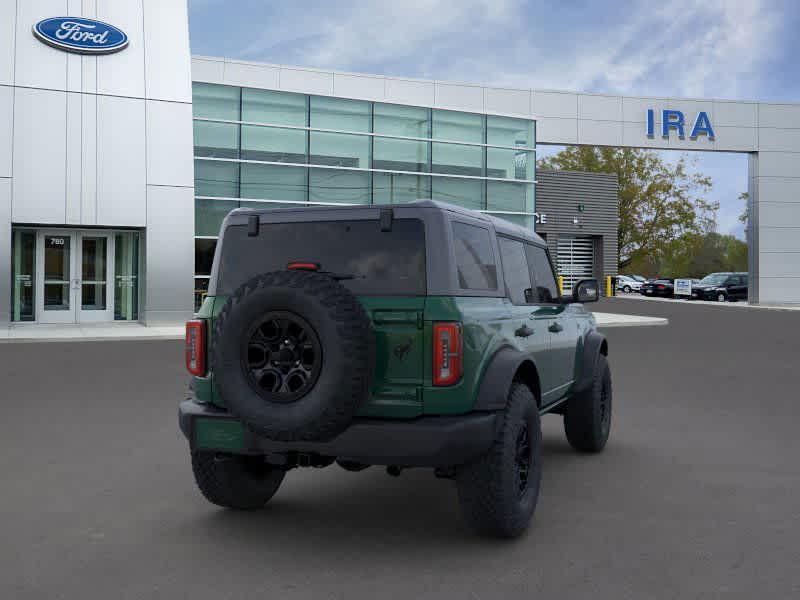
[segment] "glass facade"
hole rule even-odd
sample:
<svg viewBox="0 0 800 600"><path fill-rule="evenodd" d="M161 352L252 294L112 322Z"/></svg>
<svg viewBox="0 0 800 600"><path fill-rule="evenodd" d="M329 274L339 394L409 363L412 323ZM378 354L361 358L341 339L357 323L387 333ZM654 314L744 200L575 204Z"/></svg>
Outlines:
<svg viewBox="0 0 800 600"><path fill-rule="evenodd" d="M535 122L531 120L455 111L200 83L193 83L195 159L196 304L204 297L219 226L227 212L241 206L303 206L321 204L389 204L431 198L494 214L532 229L535 191Z"/></svg>

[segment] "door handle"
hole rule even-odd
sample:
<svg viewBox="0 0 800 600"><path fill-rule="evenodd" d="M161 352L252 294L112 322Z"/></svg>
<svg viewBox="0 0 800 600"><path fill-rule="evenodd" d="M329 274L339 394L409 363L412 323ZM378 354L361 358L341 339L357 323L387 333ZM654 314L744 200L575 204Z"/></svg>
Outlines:
<svg viewBox="0 0 800 600"><path fill-rule="evenodd" d="M557 322L555 322L549 326L548 329L550 332L555 333L561 332L564 328Z"/></svg>
<svg viewBox="0 0 800 600"><path fill-rule="evenodd" d="M518 328L515 332L515 336L524 338L528 337L534 333L534 330L526 325L522 325L522 326Z"/></svg>

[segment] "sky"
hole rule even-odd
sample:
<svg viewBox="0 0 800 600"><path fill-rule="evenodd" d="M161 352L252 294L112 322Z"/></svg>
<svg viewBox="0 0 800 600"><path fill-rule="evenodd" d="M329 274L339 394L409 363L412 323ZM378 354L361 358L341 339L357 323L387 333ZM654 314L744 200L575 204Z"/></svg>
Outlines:
<svg viewBox="0 0 800 600"><path fill-rule="evenodd" d="M303 0L268 2L261 0L189 0L192 54L378 74L480 83L485 85L642 95L776 101L800 101L800 2L796 0L629 0L601 2L586 0L435 0L371 1ZM693 153L697 170L712 177L714 187L708 199L719 202L718 231L744 237L738 218L743 206L737 195L746 190L747 158L743 154ZM541 146L542 155L558 149Z"/></svg>

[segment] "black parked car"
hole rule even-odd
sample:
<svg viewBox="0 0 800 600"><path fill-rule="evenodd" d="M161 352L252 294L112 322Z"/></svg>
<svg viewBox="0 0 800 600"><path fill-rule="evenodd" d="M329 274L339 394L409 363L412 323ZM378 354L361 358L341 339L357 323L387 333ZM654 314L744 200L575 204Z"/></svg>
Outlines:
<svg viewBox="0 0 800 600"><path fill-rule="evenodd" d="M703 278L698 284L693 284L692 289L692 299L724 301L746 300L748 293L748 273L712 273Z"/></svg>
<svg viewBox="0 0 800 600"><path fill-rule="evenodd" d="M674 294L674 280L663 278L650 281L643 284L640 290L640 294L647 296L654 296L671 298Z"/></svg>

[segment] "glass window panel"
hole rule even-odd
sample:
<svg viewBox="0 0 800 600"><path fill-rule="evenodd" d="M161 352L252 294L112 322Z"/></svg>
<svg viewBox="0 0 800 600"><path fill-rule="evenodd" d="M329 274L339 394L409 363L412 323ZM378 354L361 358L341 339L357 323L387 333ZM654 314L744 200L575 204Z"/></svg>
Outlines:
<svg viewBox="0 0 800 600"><path fill-rule="evenodd" d="M246 121L297 126L303 127L307 126L307 96L293 93L243 88L242 93L242 120Z"/></svg>
<svg viewBox="0 0 800 600"><path fill-rule="evenodd" d="M432 110L433 138L441 140L483 143L484 139L484 116L476 114L441 110Z"/></svg>
<svg viewBox="0 0 800 600"><path fill-rule="evenodd" d="M370 204L370 173L364 172L335 169L310 169L309 200L313 202L320 202Z"/></svg>
<svg viewBox="0 0 800 600"><path fill-rule="evenodd" d="M306 163L306 143L307 131L304 130L242 125L242 141L241 158L249 160L259 160L273 162Z"/></svg>
<svg viewBox="0 0 800 600"><path fill-rule="evenodd" d="M36 234L32 231L18 231L13 232L11 257L13 268L12 311L12 321L35 321L34 302Z"/></svg>
<svg viewBox="0 0 800 600"><path fill-rule="evenodd" d="M487 181L487 210L525 212L533 212L533 184L525 183Z"/></svg>
<svg viewBox="0 0 800 600"><path fill-rule="evenodd" d="M447 202L471 209L484 209L484 203L483 194L484 184L483 180L464 179L444 177L432 177L432 199Z"/></svg>
<svg viewBox="0 0 800 600"><path fill-rule="evenodd" d="M115 234L115 281L114 320L138 320L139 269L139 232L124 232Z"/></svg>
<svg viewBox="0 0 800 600"><path fill-rule="evenodd" d="M490 177L514 179L522 179L533 180L533 170L535 157L533 152L509 149L487 148L487 167L486 176Z"/></svg>
<svg viewBox="0 0 800 600"><path fill-rule="evenodd" d="M526 244L526 252L529 266L536 293L535 302L550 303L556 302L560 295L558 289L552 265L545 249L531 244Z"/></svg>
<svg viewBox="0 0 800 600"><path fill-rule="evenodd" d="M210 275L213 262L214 253L216 246L217 240L201 239L195 239L195 275Z"/></svg>
<svg viewBox="0 0 800 600"><path fill-rule="evenodd" d="M378 204L389 204L409 202L420 199L427 199L431 197L430 188L430 177L425 176L385 173L373 173L373 203Z"/></svg>
<svg viewBox="0 0 800 600"><path fill-rule="evenodd" d="M310 163L314 164L355 168L369 168L370 138L366 136L332 133L312 132L310 142Z"/></svg>
<svg viewBox="0 0 800 600"><path fill-rule="evenodd" d="M107 283L106 279L107 263L107 239L103 237L81 237L81 273L82 277L81 288L81 310L106 310L107 304Z"/></svg>
<svg viewBox="0 0 800 600"><path fill-rule="evenodd" d="M494 116L487 116L487 143L491 145L509 146L516 147L535 147L534 127L535 123L531 120Z"/></svg>
<svg viewBox="0 0 800 600"><path fill-rule="evenodd" d="M373 142L374 146L373 168L391 170L428 172L428 142L375 137Z"/></svg>
<svg viewBox="0 0 800 600"><path fill-rule="evenodd" d="M528 303L532 301L532 290L531 279L526 258L524 245L522 242L499 236L498 239L506 288L512 303L519 305Z"/></svg>
<svg viewBox="0 0 800 600"><path fill-rule="evenodd" d="M194 168L195 178L195 195L200 196L229 197L235 198L239 196L239 164L232 162L223 162L204 160L195 160Z"/></svg>
<svg viewBox="0 0 800 600"><path fill-rule="evenodd" d="M496 217L507 221L525 228L532 231L534 228L534 217L531 215L500 214L499 214L492 214Z"/></svg>
<svg viewBox="0 0 800 600"><path fill-rule="evenodd" d="M241 197L251 199L288 200L293 201L307 201L307 170L303 167L295 167L272 165L248 164L241 164Z"/></svg>
<svg viewBox="0 0 800 600"><path fill-rule="evenodd" d="M432 173L444 173L473 176L483 176L483 148L479 146L470 146L454 144L438 143L433 142L432 147Z"/></svg>
<svg viewBox="0 0 800 600"><path fill-rule="evenodd" d="M201 306L207 295L208 286L210 280L207 278L194 278L194 311L197 312L200 310Z"/></svg>
<svg viewBox="0 0 800 600"><path fill-rule="evenodd" d="M194 121L194 149L195 155L199 156L225 158L238 158L239 146L239 124L234 124L199 121Z"/></svg>
<svg viewBox="0 0 800 600"><path fill-rule="evenodd" d="M268 209L302 208L309 205L306 203L299 204L291 203L286 203L267 201L244 201L240 202L240 208L257 209L261 210Z"/></svg>
<svg viewBox="0 0 800 600"><path fill-rule="evenodd" d="M240 204L236 201L197 199L195 203L195 235L200 236L218 236L224 217L232 210L236 209Z"/></svg>
<svg viewBox="0 0 800 600"><path fill-rule="evenodd" d="M55 235L44 236L44 311L65 311L70 309L70 278L71 274L70 263L71 250L70 245L71 240L69 236Z"/></svg>
<svg viewBox="0 0 800 600"><path fill-rule="evenodd" d="M204 83L193 83L192 89L193 115L199 117L240 121L240 88Z"/></svg>
<svg viewBox="0 0 800 600"><path fill-rule="evenodd" d="M430 138L429 109L425 108L376 103L374 107L374 132L389 135L394 135L407 137Z"/></svg>
<svg viewBox="0 0 800 600"><path fill-rule="evenodd" d="M485 290L497 289L497 270L490 240L489 232L486 228L455 222L452 225L454 240L454 248L460 288L464 289Z"/></svg>
<svg viewBox="0 0 800 600"><path fill-rule="evenodd" d="M370 132L370 102L313 96L309 99L311 104L310 113L310 124L311 128L364 132Z"/></svg>

